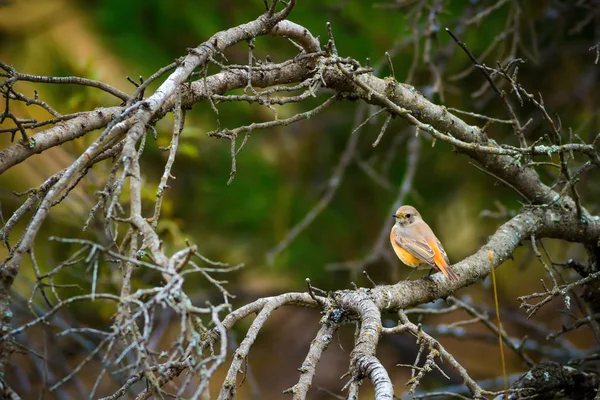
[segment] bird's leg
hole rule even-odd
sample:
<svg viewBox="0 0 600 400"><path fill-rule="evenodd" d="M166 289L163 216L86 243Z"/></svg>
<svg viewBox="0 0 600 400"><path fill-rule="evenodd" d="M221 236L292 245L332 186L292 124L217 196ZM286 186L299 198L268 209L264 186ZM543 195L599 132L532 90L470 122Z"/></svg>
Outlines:
<svg viewBox="0 0 600 400"><path fill-rule="evenodd" d="M433 270L434 270L434 268L430 268L428 274L423 278L431 281L432 281L431 275Z"/></svg>
<svg viewBox="0 0 600 400"><path fill-rule="evenodd" d="M405 280L406 281L408 281L412 275L416 270L418 268L413 268L413 269L409 274Z"/></svg>

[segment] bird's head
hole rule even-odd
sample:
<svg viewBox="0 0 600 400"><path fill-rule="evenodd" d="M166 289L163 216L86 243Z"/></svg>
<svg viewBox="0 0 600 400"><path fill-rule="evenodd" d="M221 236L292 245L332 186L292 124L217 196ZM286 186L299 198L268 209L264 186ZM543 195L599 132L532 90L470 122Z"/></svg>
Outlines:
<svg viewBox="0 0 600 400"><path fill-rule="evenodd" d="M407 225L412 223L416 220L421 218L421 216L417 210L413 207L409 205L403 205L397 210L395 214L391 216L395 218L397 224L403 225Z"/></svg>

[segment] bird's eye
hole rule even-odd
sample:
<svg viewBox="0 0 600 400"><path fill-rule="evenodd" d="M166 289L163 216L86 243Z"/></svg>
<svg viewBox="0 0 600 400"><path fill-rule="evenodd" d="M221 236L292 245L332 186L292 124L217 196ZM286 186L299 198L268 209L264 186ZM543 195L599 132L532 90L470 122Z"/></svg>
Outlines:
<svg viewBox="0 0 600 400"><path fill-rule="evenodd" d="M405 215L406 218L410 218L412 215L408 213L406 214Z"/></svg>

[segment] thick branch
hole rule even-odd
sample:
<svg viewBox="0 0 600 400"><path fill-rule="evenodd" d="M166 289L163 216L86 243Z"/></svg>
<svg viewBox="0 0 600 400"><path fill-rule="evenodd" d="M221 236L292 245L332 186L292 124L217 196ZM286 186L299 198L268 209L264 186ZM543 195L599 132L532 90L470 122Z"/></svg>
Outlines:
<svg viewBox="0 0 600 400"><path fill-rule="evenodd" d="M0 174L12 167L19 164L32 155L40 153L50 148L73 140L95 130L105 127L109 122L123 111L124 107L108 107L82 113L78 116L67 121L58 124L51 128L45 130L29 137L33 146L27 146L20 142L16 143L1 151L0 152Z"/></svg>
<svg viewBox="0 0 600 400"><path fill-rule="evenodd" d="M572 367L560 365L559 363L548 361L543 361L530 371L520 377L515 383L513 387L518 388L529 389L527 395L533 397L540 396L537 398L592 398L584 395L591 394L595 392L600 384L600 377L596 374L585 372ZM514 393L509 396L509 399L515 399L519 398L518 393Z"/></svg>
<svg viewBox="0 0 600 400"><path fill-rule="evenodd" d="M360 291L358 290L345 293L339 297L334 297L334 301L338 304L343 311L350 313L356 313L360 322L360 329L356 339L355 346L351 354L350 368L353 375L352 379L357 380L367 377L371 380L375 390L375 399L391 399L394 397L393 392L393 387L388 373L381 363L375 355L382 329L380 310L375 303L370 297L368 291Z"/></svg>
<svg viewBox="0 0 600 400"><path fill-rule="evenodd" d="M519 161L512 156L493 153L507 153L495 143L485 136L479 127L469 125L461 119L448 112L444 106L439 106L430 102L412 86L398 83L394 80L388 79L381 79L369 74L358 75L355 79L356 85L343 73L330 67L323 75L328 87L332 87L339 91L350 92L359 96L366 102L388 108L392 112L406 119L412 124L416 125L434 136L438 132L449 136L448 141L454 139L472 145L473 149L467 146L458 149L475 159L489 171L511 183L534 204L551 203L559 194L542 183L536 171L530 167L523 167ZM488 153L484 150L486 146L491 148Z"/></svg>
<svg viewBox="0 0 600 400"><path fill-rule="evenodd" d="M244 69L229 69L208 77L204 80L197 81L192 84L192 89L185 92L182 98L182 106L187 109L197 102L207 99L210 94L223 94L230 90L243 87L247 84L249 75L254 86L263 87L304 80L313 68L315 61L309 58L299 58L296 62L280 64L272 64L269 71L253 70L250 74ZM75 139L95 130L103 128L118 115L124 111L126 107L109 107L81 113L76 117L46 130L40 132L30 137L33 147L26 146L21 143L16 143L0 152L0 174L25 160L33 154L38 154L50 148ZM280 21L269 33L269 35L290 37L302 45L306 53L318 52L320 48L319 41L301 26L290 21ZM176 96L172 95L155 114L155 118L160 118L175 109ZM216 39L211 39L206 43L210 43ZM242 26L233 29L246 28Z"/></svg>

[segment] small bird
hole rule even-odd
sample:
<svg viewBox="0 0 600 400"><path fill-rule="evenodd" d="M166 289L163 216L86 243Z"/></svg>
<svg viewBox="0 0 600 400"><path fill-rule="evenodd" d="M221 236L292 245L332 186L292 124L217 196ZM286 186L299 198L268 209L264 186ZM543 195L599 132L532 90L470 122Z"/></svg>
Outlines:
<svg viewBox="0 0 600 400"><path fill-rule="evenodd" d="M391 231L390 238L393 249L401 261L409 267L421 269L435 268L442 272L447 279L452 280L458 280L459 278L449 265L450 263L444 248L431 229L423 220L418 211L413 206L405 205L401 207L391 216L395 218L396 222Z"/></svg>

